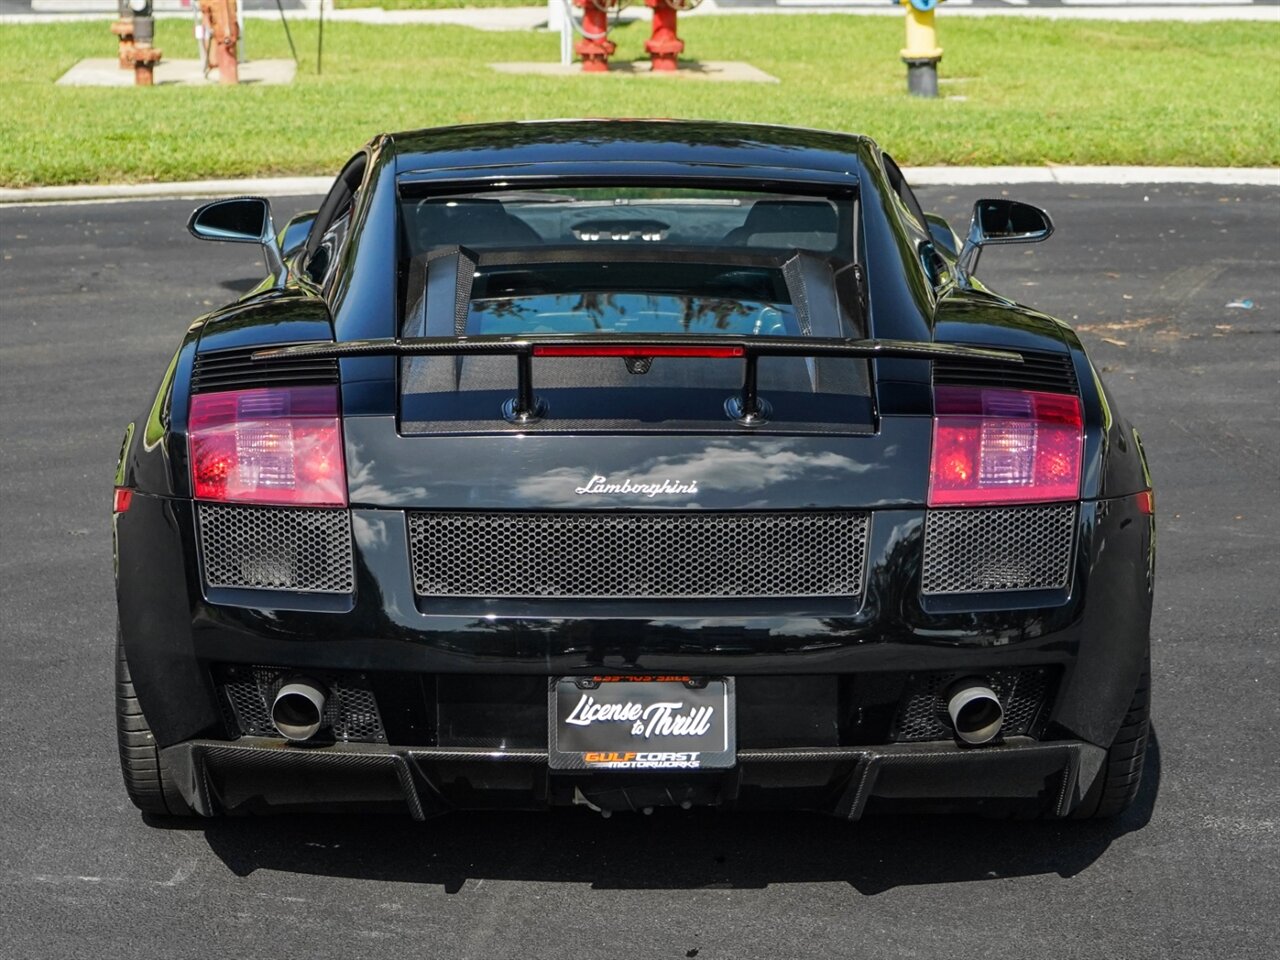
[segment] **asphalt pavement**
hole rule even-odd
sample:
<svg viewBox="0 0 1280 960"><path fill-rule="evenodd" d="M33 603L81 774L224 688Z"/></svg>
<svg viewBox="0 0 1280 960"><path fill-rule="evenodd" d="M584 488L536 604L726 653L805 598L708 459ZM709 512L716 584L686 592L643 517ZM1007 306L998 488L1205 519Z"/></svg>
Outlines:
<svg viewBox="0 0 1280 960"><path fill-rule="evenodd" d="M1047 244L987 251L979 273L1004 292L1077 324L1120 405L1140 426L1158 487L1159 552L1153 659L1155 733L1142 794L1129 814L1111 823L1006 823L964 818L880 817L849 824L807 814L747 815L670 811L602 819L581 809L544 814L458 814L423 824L396 817L304 817L149 824L128 803L119 779L112 721L113 597L109 513L113 465L124 422L139 414L188 321L255 282L262 264L251 246L200 244L184 232L189 200L0 208L0 905L0 958L140 957L763 958L794 957L1098 958L1271 957L1280 938L1280 831L1277 670L1280 569L1280 188L1196 186L1040 186L921 189L924 205L964 222L973 199L1007 192L1051 209L1059 230ZM308 206L301 198L277 201L278 213Z"/></svg>

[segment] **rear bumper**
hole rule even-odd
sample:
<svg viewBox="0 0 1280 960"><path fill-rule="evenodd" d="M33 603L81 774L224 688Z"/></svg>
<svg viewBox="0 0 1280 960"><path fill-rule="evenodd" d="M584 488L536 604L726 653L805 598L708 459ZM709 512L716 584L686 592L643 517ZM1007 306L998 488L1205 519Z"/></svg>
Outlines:
<svg viewBox="0 0 1280 960"><path fill-rule="evenodd" d="M816 810L851 820L860 819L871 801L939 801L1041 799L1046 811L1065 817L1078 805L1101 768L1105 750L1079 741L1040 742L1016 737L998 745L972 749L949 743L898 744L886 746L739 750L736 766L729 770L671 777L642 774L568 774L549 771L545 750L494 751L356 744L298 747L263 738L244 738L235 741L191 740L163 749L164 758L181 793L193 810L202 815L312 807L333 809L374 806L401 810L419 820L455 809L534 809L577 804L608 811L663 805L707 805L748 808L775 806Z"/></svg>
<svg viewBox="0 0 1280 960"><path fill-rule="evenodd" d="M831 677L834 700L821 700L846 719L866 702L839 697L890 675L943 671L970 674L1022 668L1051 670L1059 679L1042 739L1108 745L1119 727L1145 661L1151 604L1151 525L1130 497L1080 505L1071 586L1062 596L1042 597L1043 591L953 597L944 610L920 594L923 509L873 510L865 594L859 601L824 606L784 601L729 602L715 606L613 602L553 603L525 610L505 601L477 601L465 613L422 609L413 591L404 511L353 509L356 592L336 609L297 608L281 597L212 601L202 588L191 502L136 495L129 513L117 516L117 567L122 635L140 701L159 746L235 735L225 726L215 674L224 667L261 664L305 672L352 671L424 682L431 691L405 737L388 728L389 743L446 747L417 729L436 722L445 684L487 678L544 685L548 677L640 673L738 677L744 706L752 677L768 683ZM888 740L840 735L836 740L798 735L781 741L788 747L816 743L854 747ZM772 695L761 686L759 718L776 721ZM753 738L740 730L740 748L778 746L777 738ZM545 692L536 692L526 705L545 723ZM786 703L819 701L787 696Z"/></svg>

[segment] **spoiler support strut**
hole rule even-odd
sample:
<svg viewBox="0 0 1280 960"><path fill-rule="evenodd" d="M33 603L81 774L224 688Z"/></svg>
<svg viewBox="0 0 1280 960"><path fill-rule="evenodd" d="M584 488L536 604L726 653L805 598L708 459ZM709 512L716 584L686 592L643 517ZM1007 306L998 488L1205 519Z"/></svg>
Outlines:
<svg viewBox="0 0 1280 960"><path fill-rule="evenodd" d="M769 407L758 395L758 358L766 356L908 359L1022 363L1022 355L1013 351L913 341L800 337L759 337L741 338L713 335L663 335L627 336L589 334L518 337L483 335L477 336L386 339L309 343L258 350L251 355L254 361L379 356L410 357L420 356L513 355L517 363L517 393L503 405L503 417L514 424L532 423L545 416L546 405L535 396L532 380L532 357L626 357L665 356L713 358L732 357L744 359L743 384L739 396L730 398L725 407L730 417L745 426L755 426L766 421Z"/></svg>

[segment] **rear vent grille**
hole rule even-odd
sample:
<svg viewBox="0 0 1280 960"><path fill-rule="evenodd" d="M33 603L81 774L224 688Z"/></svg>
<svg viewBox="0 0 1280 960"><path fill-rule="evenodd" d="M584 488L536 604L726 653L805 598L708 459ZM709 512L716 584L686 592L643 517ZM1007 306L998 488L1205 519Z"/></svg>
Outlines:
<svg viewBox="0 0 1280 960"><path fill-rule="evenodd" d="M366 681L353 676L342 676L325 683L328 691L321 729L339 741L386 742L386 736L374 696ZM224 703L230 713L230 718L242 736L279 736L270 719L271 704L290 672L279 668L256 666L248 670L241 668L230 674L223 685Z"/></svg>
<svg viewBox="0 0 1280 960"><path fill-rule="evenodd" d="M1024 359L1022 364L992 362L988 363L959 363L937 359L933 363L933 380L935 385L1006 387L1013 389L1035 390L1076 394L1078 387L1071 355L1031 351L1019 351Z"/></svg>
<svg viewBox="0 0 1280 960"><path fill-rule="evenodd" d="M896 742L907 742L951 739L953 734L947 710L946 694L956 681L970 677L983 680L1000 701L1004 711L1004 721L1001 736L1017 736L1031 733L1047 699L1051 678L1043 667L1015 670L1003 670L986 673L938 673L912 678L909 682L894 722L891 739Z"/></svg>
<svg viewBox="0 0 1280 960"><path fill-rule="evenodd" d="M866 554L868 515L852 512L774 513L479 513L425 512L409 514L410 549L415 589L419 596L530 598L684 598L851 597L861 594Z"/></svg>
<svg viewBox="0 0 1280 960"><path fill-rule="evenodd" d="M1076 510L1072 503L1042 506L950 509L929 510L926 517L922 587L923 594L948 594L1037 589L1061 589L1069 583Z"/></svg>
<svg viewBox="0 0 1280 960"><path fill-rule="evenodd" d="M200 503L197 512L205 580L208 587L271 590L287 590L333 594L351 594L354 589L354 567L351 526L347 509L285 508L228 506Z"/></svg>
<svg viewBox="0 0 1280 960"><path fill-rule="evenodd" d="M263 387L328 385L338 383L338 361L332 358L278 359L263 361L253 361L252 354L267 347L255 347L210 352L197 354L192 375L192 393L202 393Z"/></svg>

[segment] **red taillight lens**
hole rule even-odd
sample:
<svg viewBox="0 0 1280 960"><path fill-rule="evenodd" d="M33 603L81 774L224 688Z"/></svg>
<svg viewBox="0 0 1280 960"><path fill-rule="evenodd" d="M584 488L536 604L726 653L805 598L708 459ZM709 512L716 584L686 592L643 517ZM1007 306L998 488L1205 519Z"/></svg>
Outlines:
<svg viewBox="0 0 1280 960"><path fill-rule="evenodd" d="M929 506L1072 500L1078 497L1083 445L1082 416L1079 398L1070 395L991 388L939 387L935 389L935 411Z"/></svg>
<svg viewBox="0 0 1280 960"><path fill-rule="evenodd" d="M131 505L134 490L126 487L115 487L113 499L113 513L118 514L122 514L127 512Z"/></svg>
<svg viewBox="0 0 1280 960"><path fill-rule="evenodd" d="M195 395L192 399L188 426L193 492L196 499L260 503L344 506L348 503L337 387L262 388Z"/></svg>

